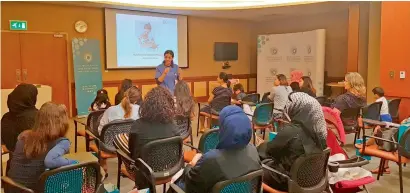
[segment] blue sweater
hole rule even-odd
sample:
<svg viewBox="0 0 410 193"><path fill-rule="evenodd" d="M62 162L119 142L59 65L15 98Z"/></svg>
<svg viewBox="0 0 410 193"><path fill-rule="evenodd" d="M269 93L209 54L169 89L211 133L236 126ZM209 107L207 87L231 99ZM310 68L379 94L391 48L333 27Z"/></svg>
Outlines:
<svg viewBox="0 0 410 193"><path fill-rule="evenodd" d="M17 182L22 184L31 189L35 187L41 174L47 169L51 169L72 164L77 162L63 157L63 155L69 152L70 143L67 138L61 138L48 144L48 149L46 154L40 155L34 158L27 158L24 152L24 137L26 137L23 132L22 135L17 142L15 150L12 154L10 162L10 168L8 172L7 171L7 176ZM17 190L9 189L5 192L15 192Z"/></svg>

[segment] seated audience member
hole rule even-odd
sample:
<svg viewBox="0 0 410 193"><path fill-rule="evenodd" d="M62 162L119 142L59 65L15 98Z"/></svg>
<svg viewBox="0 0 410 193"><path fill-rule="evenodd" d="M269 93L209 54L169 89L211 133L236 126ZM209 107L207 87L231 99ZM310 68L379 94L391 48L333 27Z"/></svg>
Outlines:
<svg viewBox="0 0 410 193"><path fill-rule="evenodd" d="M97 93L96 97L93 102L92 102L90 107L91 111L96 111L100 110L107 109L110 107L111 107L111 103L109 101L108 94L106 90L105 89L101 89L97 91Z"/></svg>
<svg viewBox="0 0 410 193"><path fill-rule="evenodd" d="M298 82L292 82L290 85L291 88L293 92L300 92L300 87Z"/></svg>
<svg viewBox="0 0 410 193"><path fill-rule="evenodd" d="M359 73L355 72L350 72L345 75L344 87L347 91L347 92L337 97L336 98L334 102L331 106L333 110L340 114L341 113L345 110L347 109L364 107L366 104L365 93L366 95L366 88L364 84L364 81L362 77ZM342 117L343 124L346 125L355 125L357 122L357 120L353 120L348 118L344 118Z"/></svg>
<svg viewBox="0 0 410 193"><path fill-rule="evenodd" d="M300 91L306 93L312 97L316 97L316 90L314 89L312 81L310 77L308 76L302 76L300 83L299 81Z"/></svg>
<svg viewBox="0 0 410 193"><path fill-rule="evenodd" d="M291 78L290 76L290 82L295 82L300 83L301 80L303 76L303 72L299 70L293 70L290 74Z"/></svg>
<svg viewBox="0 0 410 193"><path fill-rule="evenodd" d="M115 96L115 105L116 105L120 104L123 98L124 98L124 94L127 90L133 86L132 81L133 80L128 79L124 79L121 84L121 86L118 92Z"/></svg>
<svg viewBox="0 0 410 193"><path fill-rule="evenodd" d="M117 120L131 119L136 120L140 117L138 112L140 107L138 104L140 103L141 99L141 93L139 89L134 86L130 88L124 93L124 97L119 105L113 106L107 109L104 113L100 121L100 123L98 129L98 133L101 134L102 129L104 125L112 121Z"/></svg>
<svg viewBox="0 0 410 193"><path fill-rule="evenodd" d="M271 160L262 161L272 168L286 175L290 176L290 169L297 158L304 154L317 153L322 152L326 147L327 130L322 107L316 99L302 92L296 92L291 94L285 108L285 111L288 116L284 116L290 118L289 123L285 123L282 128L278 131L277 136L272 141L261 144L258 148L259 153L262 159L271 159ZM269 186L277 190L283 191L287 191L288 189L287 179L277 174L267 170L264 170L263 181Z"/></svg>
<svg viewBox="0 0 410 193"><path fill-rule="evenodd" d="M124 133L116 136L114 140L114 145L130 156L134 160L140 158L141 151L144 145L155 140L173 137L179 135L179 131L174 123L175 111L175 106L173 97L167 88L157 86L147 93L141 106L139 111L140 113L140 118L136 121L133 124L129 135ZM136 175L136 179L143 179L138 172L134 171L128 166L127 167L128 172ZM146 186L142 180L137 180L136 182L138 189L144 188Z"/></svg>
<svg viewBox="0 0 410 193"><path fill-rule="evenodd" d="M195 115L195 102L191 94L190 89L188 85L185 81L181 80L175 85L174 95L175 101L176 113L175 111L176 121L176 125L178 129L180 136L184 137L185 136L189 136L188 121L187 117L191 118L192 120Z"/></svg>
<svg viewBox="0 0 410 193"><path fill-rule="evenodd" d="M244 92L244 88L242 84L240 83L238 83L233 86L233 92L235 96L235 99L232 101L236 104L238 104L248 95Z"/></svg>
<svg viewBox="0 0 410 193"><path fill-rule="evenodd" d="M231 87L230 89L230 84L228 76L225 72L221 72L217 78L217 81L220 85L214 88L212 92L209 97L208 102L210 106L203 107L200 111L206 113L217 114L226 106L227 102L230 104L230 98L231 98L233 93ZM200 119L200 125L201 127L200 132L204 132L204 128L209 128L204 125L204 123L205 117L201 116ZM228 97L229 101L225 101Z"/></svg>
<svg viewBox="0 0 410 193"><path fill-rule="evenodd" d="M375 87L372 91L376 100L376 102L382 102L382 106L380 112L380 120L386 122L392 122L392 118L390 114L389 113L389 108L387 99L384 96L384 90L380 87Z"/></svg>
<svg viewBox="0 0 410 193"><path fill-rule="evenodd" d="M69 152L70 145L70 141L64 137L68 131L69 125L66 109L64 105L60 105L49 102L42 105L42 106L36 116L35 123L32 130L28 130L23 132L19 135L15 150L13 153L10 163L10 168L7 174L8 177L21 184L31 189L35 189L40 176L47 168L52 169L67 165L73 164L78 162L63 157L63 155ZM21 192L20 190L8 189L7 187L5 193L14 192Z"/></svg>
<svg viewBox="0 0 410 193"><path fill-rule="evenodd" d="M20 84L8 95L7 104L9 111L2 116L1 123L1 139L2 143L4 143L8 150L13 151L15 147L19 134L25 130L31 129L34 124L35 117L38 111L36 107L37 98L38 90L34 85L22 83Z"/></svg>
<svg viewBox="0 0 410 193"><path fill-rule="evenodd" d="M236 178L257 170L261 169L261 165L256 148L249 143L252 137L251 123L240 107L236 106L227 106L221 111L219 116L220 120L219 138L219 142L216 149L209 151L203 155L199 154L196 155L191 163L187 165L181 177L175 183L187 192L204 193L211 192L213 186L218 182Z"/></svg>
<svg viewBox="0 0 410 193"><path fill-rule="evenodd" d="M282 118L283 113L282 112L288 99L288 95L292 92L292 88L288 85L288 82L286 76L282 74L277 74L274 82L274 86L269 96L267 97L274 103L274 107L273 116L276 118Z"/></svg>

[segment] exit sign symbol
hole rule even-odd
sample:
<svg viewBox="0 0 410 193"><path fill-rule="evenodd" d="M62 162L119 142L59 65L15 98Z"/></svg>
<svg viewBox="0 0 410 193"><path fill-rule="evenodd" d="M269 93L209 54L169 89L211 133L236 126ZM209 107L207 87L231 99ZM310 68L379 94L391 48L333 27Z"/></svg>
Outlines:
<svg viewBox="0 0 410 193"><path fill-rule="evenodd" d="M27 21L15 20L10 20L10 30L16 30L23 31L27 30Z"/></svg>

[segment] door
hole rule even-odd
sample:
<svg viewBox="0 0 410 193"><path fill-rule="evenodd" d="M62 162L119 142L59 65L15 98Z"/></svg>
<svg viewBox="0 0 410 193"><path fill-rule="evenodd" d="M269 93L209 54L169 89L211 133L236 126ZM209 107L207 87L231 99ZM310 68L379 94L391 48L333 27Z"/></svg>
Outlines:
<svg viewBox="0 0 410 193"><path fill-rule="evenodd" d="M53 34L35 33L20 33L21 66L23 82L34 84L40 84L52 86L52 100L57 103L64 104L69 109L68 65L67 58L67 44L65 36L55 38Z"/></svg>
<svg viewBox="0 0 410 193"><path fill-rule="evenodd" d="M5 32L1 32L1 89L11 89L15 88L17 84L21 83L21 71L20 50L20 46L19 33Z"/></svg>

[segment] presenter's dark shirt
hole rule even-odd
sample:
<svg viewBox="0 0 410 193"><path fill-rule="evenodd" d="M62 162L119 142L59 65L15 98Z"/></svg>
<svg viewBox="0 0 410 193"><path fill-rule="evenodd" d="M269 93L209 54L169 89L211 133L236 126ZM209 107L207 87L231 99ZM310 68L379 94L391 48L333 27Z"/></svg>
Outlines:
<svg viewBox="0 0 410 193"><path fill-rule="evenodd" d="M173 64L169 67L171 68L169 72L166 76L163 82L159 82L158 78L161 76L167 67L163 64L160 64L156 69L155 79L157 80L158 85L162 86L170 91L173 96L174 93L176 81L179 79L178 70L178 66L177 64Z"/></svg>

